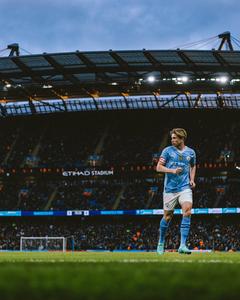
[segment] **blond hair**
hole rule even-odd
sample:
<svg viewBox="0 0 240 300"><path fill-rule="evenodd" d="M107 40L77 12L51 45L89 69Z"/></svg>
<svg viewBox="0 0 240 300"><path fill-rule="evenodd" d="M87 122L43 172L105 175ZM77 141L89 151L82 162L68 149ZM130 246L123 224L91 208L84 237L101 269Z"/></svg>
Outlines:
<svg viewBox="0 0 240 300"><path fill-rule="evenodd" d="M181 128L175 128L171 130L170 133L170 137L172 134L176 134L180 139L184 139L184 142L187 138L187 133L185 129Z"/></svg>

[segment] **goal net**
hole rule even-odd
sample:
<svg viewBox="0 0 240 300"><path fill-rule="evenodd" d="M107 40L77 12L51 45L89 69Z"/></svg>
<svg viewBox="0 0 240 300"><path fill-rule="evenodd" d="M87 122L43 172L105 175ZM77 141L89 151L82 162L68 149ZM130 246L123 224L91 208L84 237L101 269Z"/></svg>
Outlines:
<svg viewBox="0 0 240 300"><path fill-rule="evenodd" d="M66 250L66 238L64 237L21 237L20 242L20 251L61 251L65 252Z"/></svg>

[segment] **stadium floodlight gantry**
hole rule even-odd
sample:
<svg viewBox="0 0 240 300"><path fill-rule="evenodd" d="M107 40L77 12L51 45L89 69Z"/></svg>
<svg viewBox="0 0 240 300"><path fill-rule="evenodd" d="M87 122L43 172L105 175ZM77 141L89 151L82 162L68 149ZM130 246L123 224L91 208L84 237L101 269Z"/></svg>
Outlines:
<svg viewBox="0 0 240 300"><path fill-rule="evenodd" d="M74 52L4 57L0 57L0 72L1 84L0 97L13 100L26 99L46 99L70 97L84 97L94 95L110 96L125 93L141 95L156 93L160 89L161 94L166 94L178 92L205 93L214 93L218 90L223 90L227 92L239 92L240 88L240 51L206 50L137 50L135 51L124 51Z"/></svg>
<svg viewBox="0 0 240 300"><path fill-rule="evenodd" d="M91 110L127 109L196 108L240 108L240 52L233 49L230 39L230 32L217 36L223 40L218 49L206 50L186 50L182 49L170 50L131 50L119 51L115 50L86 52L80 51L60 53L47 53L32 55L20 55L17 44L9 45L11 51L10 56L0 58L0 116L23 114L29 114ZM223 50L222 45L227 42L229 50Z"/></svg>

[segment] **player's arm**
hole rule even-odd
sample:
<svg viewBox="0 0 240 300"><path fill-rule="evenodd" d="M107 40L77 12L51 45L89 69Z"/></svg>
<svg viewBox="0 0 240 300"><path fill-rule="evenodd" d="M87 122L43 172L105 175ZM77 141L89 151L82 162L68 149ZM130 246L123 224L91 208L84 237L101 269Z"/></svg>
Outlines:
<svg viewBox="0 0 240 300"><path fill-rule="evenodd" d="M194 181L193 182L195 181L196 169L196 165L194 165L190 167L190 181Z"/></svg>
<svg viewBox="0 0 240 300"><path fill-rule="evenodd" d="M160 159L157 165L156 170L158 172L166 173L175 174L179 174L182 170L182 168L179 168L179 167L175 169L172 169L168 168L161 164Z"/></svg>
<svg viewBox="0 0 240 300"><path fill-rule="evenodd" d="M166 162L168 159L168 155L166 149L164 149L161 155L157 165L156 170L158 172L174 174L179 174L182 170L182 168L171 169L166 167L165 166Z"/></svg>
<svg viewBox="0 0 240 300"><path fill-rule="evenodd" d="M190 184L191 188L195 188L196 184L195 183L196 167L196 155L194 151L194 155L192 159L192 163L190 167Z"/></svg>

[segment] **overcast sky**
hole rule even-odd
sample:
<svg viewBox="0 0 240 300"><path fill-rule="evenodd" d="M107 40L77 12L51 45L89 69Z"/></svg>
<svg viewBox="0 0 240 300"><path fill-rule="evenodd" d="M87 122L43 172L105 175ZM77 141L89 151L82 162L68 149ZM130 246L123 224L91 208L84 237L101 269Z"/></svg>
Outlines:
<svg viewBox="0 0 240 300"><path fill-rule="evenodd" d="M239 16L240 8L240 0L234 0L135 0L27 0L0 0L0 50L5 48L8 44L16 42L24 49L32 53L76 51L75 50L91 51L112 49L116 50L133 49L168 49L188 43L215 36L227 30L240 40L240 20ZM7 52L0 52L0 56L7 55ZM210 49L216 45L206 45ZM21 54L27 54L23 50Z"/></svg>

